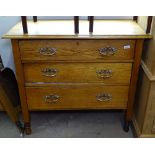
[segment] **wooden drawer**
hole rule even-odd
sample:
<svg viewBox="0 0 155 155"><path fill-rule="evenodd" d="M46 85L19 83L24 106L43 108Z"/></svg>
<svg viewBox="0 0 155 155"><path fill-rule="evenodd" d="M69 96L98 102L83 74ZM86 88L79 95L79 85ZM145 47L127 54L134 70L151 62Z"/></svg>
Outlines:
<svg viewBox="0 0 155 155"><path fill-rule="evenodd" d="M21 59L24 60L55 60L53 61L60 60L78 61L86 60L84 61L99 60L99 61L106 60L126 60L133 59L135 43L135 40L25 40L23 41L19 41L19 46L21 53Z"/></svg>
<svg viewBox="0 0 155 155"><path fill-rule="evenodd" d="M108 84L128 84L130 83L130 79L132 64L130 63L41 63L37 64L24 64L25 81L28 83L29 82L77 82L81 82L85 83L90 82L100 82Z"/></svg>
<svg viewBox="0 0 155 155"><path fill-rule="evenodd" d="M125 109L127 106L128 90L128 86L106 86L102 84L73 84L75 85L69 84L59 84L61 85L55 84L56 85L53 84L49 87L27 87L26 89L28 106L30 110L42 110L63 109Z"/></svg>

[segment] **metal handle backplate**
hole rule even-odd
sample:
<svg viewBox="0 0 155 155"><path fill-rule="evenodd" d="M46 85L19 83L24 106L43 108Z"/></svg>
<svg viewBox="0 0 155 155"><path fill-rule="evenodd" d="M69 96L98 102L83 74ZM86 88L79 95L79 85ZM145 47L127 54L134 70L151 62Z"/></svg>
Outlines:
<svg viewBox="0 0 155 155"><path fill-rule="evenodd" d="M105 56L110 56L115 54L117 50L115 47L103 47L105 48L100 48L99 51L100 55Z"/></svg>
<svg viewBox="0 0 155 155"><path fill-rule="evenodd" d="M97 101L104 102L112 100L112 94L108 93L100 93L102 94L98 94L96 97Z"/></svg>
<svg viewBox="0 0 155 155"><path fill-rule="evenodd" d="M42 55L48 56L52 56L52 55L56 54L56 49L51 47L43 47L39 49L39 53Z"/></svg>
<svg viewBox="0 0 155 155"><path fill-rule="evenodd" d="M51 68L46 68L41 71L44 76L52 77L56 76L56 75L58 71L57 69Z"/></svg>
<svg viewBox="0 0 155 155"><path fill-rule="evenodd" d="M112 70L107 69L105 70L104 69L96 71L98 77L101 78L108 78L112 77Z"/></svg>
<svg viewBox="0 0 155 155"><path fill-rule="evenodd" d="M50 95L44 96L44 100L46 103L53 104L58 102L56 101L58 101L60 97L57 95L52 94Z"/></svg>

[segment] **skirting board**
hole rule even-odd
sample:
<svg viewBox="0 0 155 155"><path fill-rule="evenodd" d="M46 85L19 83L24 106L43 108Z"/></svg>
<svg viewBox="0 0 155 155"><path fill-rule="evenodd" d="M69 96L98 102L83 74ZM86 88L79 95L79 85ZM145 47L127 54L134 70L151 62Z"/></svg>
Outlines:
<svg viewBox="0 0 155 155"><path fill-rule="evenodd" d="M145 64L143 60L141 60L141 67L142 67L144 72L150 81L155 81L155 76L153 75L152 74L148 68Z"/></svg>

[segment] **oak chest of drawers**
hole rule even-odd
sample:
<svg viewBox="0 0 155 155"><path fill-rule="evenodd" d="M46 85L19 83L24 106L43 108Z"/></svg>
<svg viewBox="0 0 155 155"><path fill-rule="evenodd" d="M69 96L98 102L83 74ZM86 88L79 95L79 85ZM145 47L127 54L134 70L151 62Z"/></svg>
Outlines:
<svg viewBox="0 0 155 155"><path fill-rule="evenodd" d="M30 122L29 111L44 110L74 110L78 109L82 110L87 109L122 109L126 110L125 129L127 132L129 123L132 117L132 109L136 87L137 76L139 67L144 38L150 38L150 36L145 34L134 22L127 23L132 27L133 31L129 32L129 34L114 34L104 35L101 30L101 35L97 33L99 30L94 28L94 34L64 35L60 35L49 33L49 35L42 34L42 35L33 32L26 35L22 34L19 29L21 25L19 24L8 33L4 38L11 38L13 48L16 71L22 107L23 117L25 123L26 133L30 133Z"/></svg>

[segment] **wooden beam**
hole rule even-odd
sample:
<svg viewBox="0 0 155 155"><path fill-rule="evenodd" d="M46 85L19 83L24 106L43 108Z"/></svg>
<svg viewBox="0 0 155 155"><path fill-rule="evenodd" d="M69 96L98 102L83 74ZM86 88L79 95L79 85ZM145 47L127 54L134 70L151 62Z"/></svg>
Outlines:
<svg viewBox="0 0 155 155"><path fill-rule="evenodd" d="M74 29L76 34L80 33L79 32L79 16L74 16Z"/></svg>
<svg viewBox="0 0 155 155"><path fill-rule="evenodd" d="M19 46L19 40L16 39L14 40L15 39L11 40L13 49L13 53L16 70L16 75L18 86L20 98L21 103L22 113L24 124L26 134L31 134L30 120L30 116L27 102L26 97L26 92L24 86L24 74L23 70L24 71L23 67L24 67L23 63L21 61L21 55L20 50L18 44Z"/></svg>
<svg viewBox="0 0 155 155"><path fill-rule="evenodd" d="M147 25L146 33L150 33L152 22L153 16L148 16Z"/></svg>
<svg viewBox="0 0 155 155"><path fill-rule="evenodd" d="M130 121L132 120L133 108L134 101L135 97L136 88L138 76L140 63L141 61L141 56L143 48L143 44L144 40L142 39L140 39L136 41L135 54L135 56L133 65L132 70L130 83L128 97L127 110L126 117L126 121Z"/></svg>
<svg viewBox="0 0 155 155"><path fill-rule="evenodd" d="M33 21L36 22L37 22L37 16L33 16Z"/></svg>
<svg viewBox="0 0 155 155"><path fill-rule="evenodd" d="M94 16L89 16L89 32L92 33L93 31L94 20Z"/></svg>
<svg viewBox="0 0 155 155"><path fill-rule="evenodd" d="M21 16L22 21L23 31L24 33L28 33L27 22L27 17L25 16Z"/></svg>
<svg viewBox="0 0 155 155"><path fill-rule="evenodd" d="M137 22L138 20L138 16L133 16L133 20Z"/></svg>

